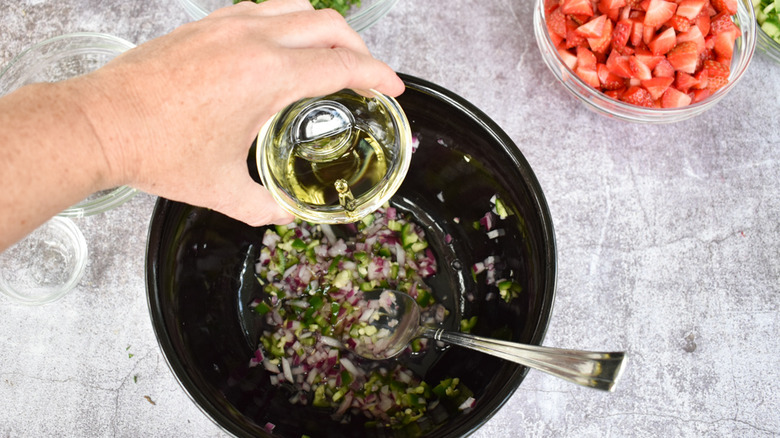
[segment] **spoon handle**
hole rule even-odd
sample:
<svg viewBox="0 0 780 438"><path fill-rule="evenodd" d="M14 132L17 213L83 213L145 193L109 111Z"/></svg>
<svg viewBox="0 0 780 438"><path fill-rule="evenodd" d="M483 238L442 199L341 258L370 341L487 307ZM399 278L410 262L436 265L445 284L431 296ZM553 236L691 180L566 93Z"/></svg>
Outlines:
<svg viewBox="0 0 780 438"><path fill-rule="evenodd" d="M486 338L464 333L445 331L441 329L425 328L421 336L479 351L529 367L542 371L580 385L612 392L622 372L626 358L624 352L592 352L522 344Z"/></svg>

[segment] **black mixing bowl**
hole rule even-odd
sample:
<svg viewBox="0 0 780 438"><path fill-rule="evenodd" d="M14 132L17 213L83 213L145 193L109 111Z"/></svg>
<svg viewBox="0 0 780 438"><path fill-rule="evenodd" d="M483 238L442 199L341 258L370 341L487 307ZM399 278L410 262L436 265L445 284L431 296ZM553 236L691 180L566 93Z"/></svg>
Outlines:
<svg viewBox="0 0 780 438"><path fill-rule="evenodd" d="M332 420L331 413L320 408L290 404L285 389L271 385L264 367L249 367L263 322L248 306L262 292L253 272L265 228L253 228L212 211L160 198L151 219L146 260L148 299L153 326L167 362L184 389L199 407L224 430L237 436L314 437L348 437L465 436L480 427L506 402L520 384L529 369L481 353L456 347L431 350L421 358L399 357L432 386L447 377L457 377L474 393L475 407L467 410L439 410L406 429L368 429L358 417L345 424ZM495 123L463 99L429 82L403 75L408 90L398 98L419 141L408 176L390 204L412 213L416 221L423 226L440 269L430 282L434 293L450 312L445 328L458 329L461 318L479 317L472 333L531 344L541 344L553 306L556 276L556 249L551 217L539 183L518 148ZM471 267L493 255L498 275L522 285L520 296L508 302L499 296L495 284L488 284L483 275L473 276ZM492 208L494 195L506 205L509 215L497 221L494 236L475 224ZM248 165L258 181L252 152ZM276 426L269 433L267 424Z"/></svg>

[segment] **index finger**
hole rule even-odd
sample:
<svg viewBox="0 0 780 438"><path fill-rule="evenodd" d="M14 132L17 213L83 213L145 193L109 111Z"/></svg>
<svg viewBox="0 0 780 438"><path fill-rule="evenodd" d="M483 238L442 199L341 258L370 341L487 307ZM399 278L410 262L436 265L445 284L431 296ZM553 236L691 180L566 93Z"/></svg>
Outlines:
<svg viewBox="0 0 780 438"><path fill-rule="evenodd" d="M296 52L289 61L292 65L288 68L289 73L295 76L291 83L294 87L287 91L287 96L294 96L296 100L304 97L324 95L346 88L361 90L373 89L384 94L395 97L401 94L405 88L404 83L388 65L366 54L339 47L334 48L317 48L303 49Z"/></svg>

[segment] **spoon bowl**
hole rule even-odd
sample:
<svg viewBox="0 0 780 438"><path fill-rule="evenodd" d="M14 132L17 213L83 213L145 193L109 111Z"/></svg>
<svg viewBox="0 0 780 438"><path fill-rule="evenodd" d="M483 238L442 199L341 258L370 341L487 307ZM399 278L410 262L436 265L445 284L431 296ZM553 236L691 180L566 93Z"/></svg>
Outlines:
<svg viewBox="0 0 780 438"><path fill-rule="evenodd" d="M364 294L370 314L365 322L374 329L367 331L368 335L357 337L353 352L367 359L380 360L391 358L403 352L413 339L423 337L479 351L532 368L542 371L580 385L607 391L613 391L622 373L626 358L624 352L594 352L529 345L486 338L460 332L453 332L421 324L421 312L415 300L406 293L385 289L375 289Z"/></svg>

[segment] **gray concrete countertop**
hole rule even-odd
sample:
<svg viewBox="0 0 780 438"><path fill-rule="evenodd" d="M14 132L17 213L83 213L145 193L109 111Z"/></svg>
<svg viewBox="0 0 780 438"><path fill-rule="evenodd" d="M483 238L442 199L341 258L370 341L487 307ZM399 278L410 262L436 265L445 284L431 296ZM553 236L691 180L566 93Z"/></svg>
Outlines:
<svg viewBox="0 0 780 438"><path fill-rule="evenodd" d="M712 110L692 120L670 125L644 126L612 120L587 110L565 91L543 63L532 32L532 0L474 2L430 0L402 0L386 18L362 34L373 53L399 71L430 80L466 98L494 119L514 140L530 162L545 191L555 223L559 257L558 294L545 345L586 349L627 350L631 360L617 392L609 394L581 388L532 371L507 404L474 437L703 437L726 436L764 437L780 435L780 318L780 128L780 67L758 52L738 87ZM144 259L147 226L156 198L142 193L120 208L103 215L76 220L88 240L90 257L86 275L77 288L55 304L27 308L0 297L0 436L171 437L220 437L226 435L195 406L178 384L161 355L150 324L145 296ZM166 33L190 20L176 1L126 0L0 0L0 65L28 46L46 38L78 30L110 33L138 44Z"/></svg>

